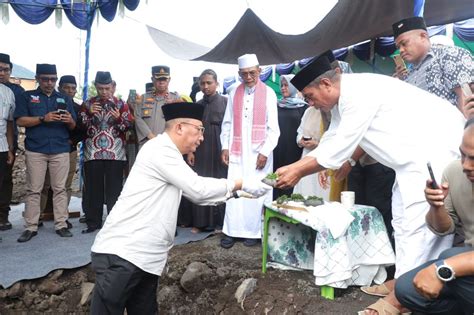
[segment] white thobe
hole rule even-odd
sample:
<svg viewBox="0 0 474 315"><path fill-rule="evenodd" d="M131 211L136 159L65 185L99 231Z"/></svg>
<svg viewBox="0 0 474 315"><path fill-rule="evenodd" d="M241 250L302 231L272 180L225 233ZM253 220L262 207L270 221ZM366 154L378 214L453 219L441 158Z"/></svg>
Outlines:
<svg viewBox="0 0 474 315"><path fill-rule="evenodd" d="M160 276L166 262L168 253L173 244L177 221L178 209L182 194L196 204L214 204L225 201L230 194L234 184L226 179L219 179L200 177L185 163L180 152L166 132L146 142L138 154L136 160L119 198L106 220L105 224L98 234L92 247L92 252L99 253L114 254L130 262L142 270Z"/></svg>
<svg viewBox="0 0 474 315"><path fill-rule="evenodd" d="M254 145L251 138L252 130L254 98L254 88L249 90L246 86L244 94L242 120L242 154L238 156L232 154L230 148L232 147L233 133L233 101L236 89L230 93L222 125L222 128L220 137L222 146L222 150L229 149L229 156L228 179L247 178L263 178L269 173L273 172L273 157L272 153L277 144L280 133L278 124L277 101L276 95L271 88L267 87L266 104L267 115L266 116L266 137L264 142L258 145ZM261 238L261 210L264 202L271 202L272 198L272 191L257 199L248 199L244 198L236 199L231 199L227 201L223 229L223 233L229 236L247 238ZM267 157L267 161L265 167L260 170L256 169L257 158L259 153Z"/></svg>
<svg viewBox="0 0 474 315"><path fill-rule="evenodd" d="M459 145L462 138L465 119L460 112L447 101L404 82L387 76L372 74L342 74L339 104L332 109L332 118L329 130L324 134L318 147L308 155L316 158L319 164L329 169L338 169L352 154L358 145L379 162L395 170L396 176L392 200L393 225L395 234L397 256L396 277L430 259L436 258L441 251L452 246L452 237L440 237L433 234L426 226L425 216L429 208L424 195L424 189L429 176L426 164L430 160L438 180L445 167L450 161L459 158Z"/></svg>

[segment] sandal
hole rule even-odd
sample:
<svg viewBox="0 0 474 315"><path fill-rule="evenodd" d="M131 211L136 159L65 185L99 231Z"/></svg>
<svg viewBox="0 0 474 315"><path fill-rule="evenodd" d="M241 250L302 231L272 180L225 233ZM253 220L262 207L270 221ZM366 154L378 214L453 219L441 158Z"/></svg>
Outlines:
<svg viewBox="0 0 474 315"><path fill-rule="evenodd" d="M367 307L366 308L365 310L361 311L358 312L358 315L364 315L366 314L366 310L370 309L371 310L377 311L379 315L400 315L411 314L410 312L408 313L401 313L399 309L398 309L383 299L379 299L373 304Z"/></svg>
<svg viewBox="0 0 474 315"><path fill-rule="evenodd" d="M385 284L381 284L379 285L370 286L360 287L361 291L369 295L377 296L382 297L386 297L391 291L387 288Z"/></svg>

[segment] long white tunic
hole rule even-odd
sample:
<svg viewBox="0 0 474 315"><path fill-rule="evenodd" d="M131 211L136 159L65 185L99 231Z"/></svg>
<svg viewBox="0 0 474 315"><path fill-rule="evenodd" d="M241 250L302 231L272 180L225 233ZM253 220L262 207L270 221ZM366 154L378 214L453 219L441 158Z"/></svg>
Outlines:
<svg viewBox="0 0 474 315"><path fill-rule="evenodd" d="M98 234L92 247L92 252L114 254L132 263L141 269L152 274L161 275L167 259L167 255L173 244L176 229L178 209L182 194L195 203L200 204L213 204L225 201L233 188L233 184L224 179L207 178L198 176L184 161L180 152L165 131L145 144L139 152L136 160L119 198L101 230Z"/></svg>
<svg viewBox="0 0 474 315"><path fill-rule="evenodd" d="M273 157L272 153L277 144L280 133L278 124L277 101L276 95L272 89L267 86L266 107L267 111L266 120L266 137L265 142L261 145L252 145L251 136L253 116L254 89L250 90L246 86L244 95L242 122L242 156L235 156L230 153L230 149L232 145L233 133L233 101L236 88L229 95L226 111L224 116L220 138L223 150L228 148L229 156L228 179L264 177L269 173L273 172ZM257 199L231 199L227 202L223 228L223 232L227 235L235 237L250 238L261 238L261 211L264 201L271 202L272 198L272 193L270 190L267 194ZM267 162L265 166L262 170L257 170L256 165L257 157L259 153L267 157Z"/></svg>
<svg viewBox="0 0 474 315"><path fill-rule="evenodd" d="M342 74L339 104L333 108L330 128L323 136L318 147L307 155L315 157L320 164L327 168L338 169L352 154L358 145L379 162L395 170L396 180L392 202L393 222L397 247L397 276L427 260L434 258L444 249L451 246L452 239L439 237L428 231L424 217L429 208L424 196L424 189L429 176L426 165L429 160L438 179L445 167L450 161L459 158L459 147L462 137L465 119L460 112L447 101L404 82L387 76L372 74Z"/></svg>

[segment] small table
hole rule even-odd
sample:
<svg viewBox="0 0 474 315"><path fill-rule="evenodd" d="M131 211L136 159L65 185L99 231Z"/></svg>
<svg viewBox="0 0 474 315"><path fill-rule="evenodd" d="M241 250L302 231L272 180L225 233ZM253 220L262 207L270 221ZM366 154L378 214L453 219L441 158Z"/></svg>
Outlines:
<svg viewBox="0 0 474 315"><path fill-rule="evenodd" d="M382 216L376 208L368 206L356 205L348 211L354 218L342 237L334 239L322 220L317 217L316 207L307 208L315 211L297 211L278 208L270 204L266 204L264 218L262 272L266 272L268 254L275 257L274 261L300 269L302 264L301 257L311 260L311 266L306 262L305 269L313 269L316 285L322 286L321 295L330 299L334 298L333 288L345 288L349 285L369 285L375 277L380 281L386 277L384 266L394 264L395 258L385 227ZM299 224L296 228L290 227L286 224L272 225L272 238L269 242L269 228L270 220L277 219L292 225ZM314 237L315 232L314 259L308 248L308 238ZM278 237L292 240L290 242L269 247L269 243L273 245ZM295 233L295 229L306 229L301 233ZM278 252L281 248L286 248L282 252ZM309 227L313 234L308 233Z"/></svg>

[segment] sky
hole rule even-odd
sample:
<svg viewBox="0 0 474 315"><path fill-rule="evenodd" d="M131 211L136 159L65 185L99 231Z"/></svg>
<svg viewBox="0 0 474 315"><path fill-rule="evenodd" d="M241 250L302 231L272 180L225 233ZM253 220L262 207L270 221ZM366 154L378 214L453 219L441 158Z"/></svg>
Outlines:
<svg viewBox="0 0 474 315"><path fill-rule="evenodd" d="M210 48L216 46L233 28L245 11L249 7L272 29L284 34L301 34L311 29L330 11L337 1L333 0L295 0L291 1L275 0L149 0L141 0L138 8L134 11L125 10L125 17L117 16L111 23L100 17L93 23L90 56L89 82L93 80L97 71L110 71L117 84L118 93L126 98L130 89L135 89L140 93L144 92L146 82L150 81L152 66L163 64L170 66L171 70L170 90L189 95L193 76L198 76L205 69L210 68L216 70L220 83L225 77L237 75L237 66L197 61L185 61L176 59L164 53L154 42L147 30L147 25ZM10 6L8 24L0 23L0 52L10 54L12 62L23 66L34 72L37 63L52 63L57 65L58 75L73 74L82 87L84 65L84 47L86 32L75 28L63 13L62 25L59 29L55 24L54 12L47 21L39 25L31 25L21 20Z"/></svg>

